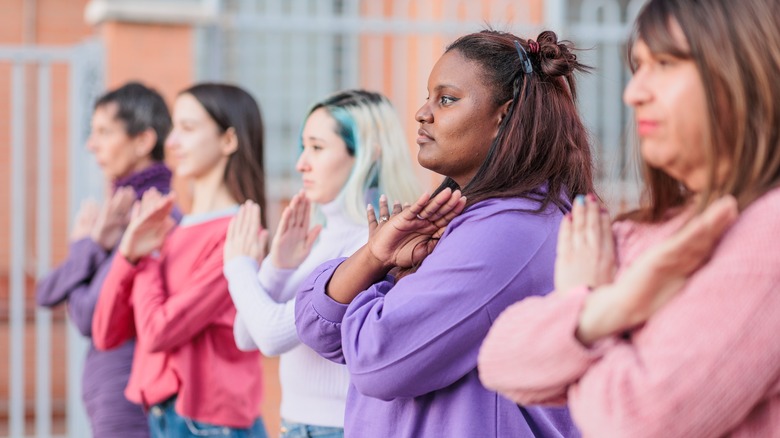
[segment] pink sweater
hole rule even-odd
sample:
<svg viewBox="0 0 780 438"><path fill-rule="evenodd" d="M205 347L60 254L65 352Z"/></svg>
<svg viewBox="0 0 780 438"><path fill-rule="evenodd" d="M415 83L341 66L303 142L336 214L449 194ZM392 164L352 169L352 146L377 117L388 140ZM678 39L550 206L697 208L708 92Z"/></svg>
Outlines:
<svg viewBox="0 0 780 438"><path fill-rule="evenodd" d="M137 341L130 379L125 394L128 399L147 408L178 394L175 409L180 415L211 424L242 428L250 427L258 416L261 393L260 352L243 352L238 350L233 338L233 322L236 314L222 270L224 241L230 216L188 225L180 225L168 236L158 257L145 257L134 267L122 256L115 257L97 303L93 320L93 339L97 349L110 349L137 335Z"/></svg>
<svg viewBox="0 0 780 438"><path fill-rule="evenodd" d="M557 294L528 298L508 308L495 322L480 351L479 366L482 383L521 404L569 403L573 418L585 437L763 437L780 436L780 262L780 189L773 190L750 206L726 234L708 263L690 278L682 291L640 328L633 330L629 339L604 339L588 350L573 337L587 289L581 288L565 295ZM623 267L631 264L641 252L679 228L683 221L681 216L659 225L619 223L614 226L618 249L619 264Z"/></svg>

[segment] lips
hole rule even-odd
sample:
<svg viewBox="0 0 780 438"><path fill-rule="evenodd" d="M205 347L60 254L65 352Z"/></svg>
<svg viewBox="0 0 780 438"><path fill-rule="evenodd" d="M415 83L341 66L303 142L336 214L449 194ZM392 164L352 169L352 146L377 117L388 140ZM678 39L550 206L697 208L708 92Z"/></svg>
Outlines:
<svg viewBox="0 0 780 438"><path fill-rule="evenodd" d="M421 127L418 131L418 136L416 140L417 144L420 145L434 141L434 138L426 131L422 128Z"/></svg>
<svg viewBox="0 0 780 438"><path fill-rule="evenodd" d="M659 125L658 121L644 119L640 119L636 121L637 125L637 131L640 137L642 137L650 135L656 131Z"/></svg>

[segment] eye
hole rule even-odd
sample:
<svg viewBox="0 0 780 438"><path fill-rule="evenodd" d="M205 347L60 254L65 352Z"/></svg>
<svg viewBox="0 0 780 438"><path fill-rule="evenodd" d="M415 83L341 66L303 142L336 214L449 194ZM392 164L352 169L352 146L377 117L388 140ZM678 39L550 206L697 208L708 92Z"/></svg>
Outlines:
<svg viewBox="0 0 780 438"><path fill-rule="evenodd" d="M315 151L320 151L324 149L321 145L317 144L313 144L312 146L311 144L311 149Z"/></svg>
<svg viewBox="0 0 780 438"><path fill-rule="evenodd" d="M451 104L457 101L458 99L451 96L444 95L440 97L439 102L442 105L446 106Z"/></svg>

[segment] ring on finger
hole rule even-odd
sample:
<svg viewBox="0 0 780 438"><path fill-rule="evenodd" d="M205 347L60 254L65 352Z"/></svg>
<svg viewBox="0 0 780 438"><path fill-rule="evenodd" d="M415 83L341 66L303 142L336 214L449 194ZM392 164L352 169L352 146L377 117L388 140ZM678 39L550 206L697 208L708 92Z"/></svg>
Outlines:
<svg viewBox="0 0 780 438"><path fill-rule="evenodd" d="M379 222L382 223L388 221L389 217L387 216L382 216L379 218Z"/></svg>

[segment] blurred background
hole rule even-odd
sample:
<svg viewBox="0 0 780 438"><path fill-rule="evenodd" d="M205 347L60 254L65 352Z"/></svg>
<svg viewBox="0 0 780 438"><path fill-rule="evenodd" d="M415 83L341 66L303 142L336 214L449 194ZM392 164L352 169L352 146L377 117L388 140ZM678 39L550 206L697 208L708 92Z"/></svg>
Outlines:
<svg viewBox="0 0 780 438"><path fill-rule="evenodd" d="M460 35L490 27L533 39L543 29L552 29L584 50L578 56L597 70L579 79L579 105L590 129L597 163L598 188L614 213L637 204L637 182L632 135L627 131L630 115L620 99L628 74L623 57L629 26L645 0L0 0L0 269L0 437L90 436L80 397L81 366L87 344L67 322L64 308L51 311L34 307L34 282L66 256L69 225L81 200L91 197L102 199L106 184L85 146L94 99L104 91L135 79L160 91L170 105L179 91L198 81L227 81L244 87L259 101L266 126L266 168L270 223L273 228L287 199L301 186L293 165L299 152L297 138L303 116L312 102L340 89L358 87L381 91L390 97L405 124L412 157L416 156L414 113L425 99L428 72L448 44ZM278 429L278 387L275 359L263 359L267 391L262 414L273 437ZM183 210L189 207L188 187L181 180L174 183ZM418 176L428 187L435 187L441 178L419 167Z"/></svg>

